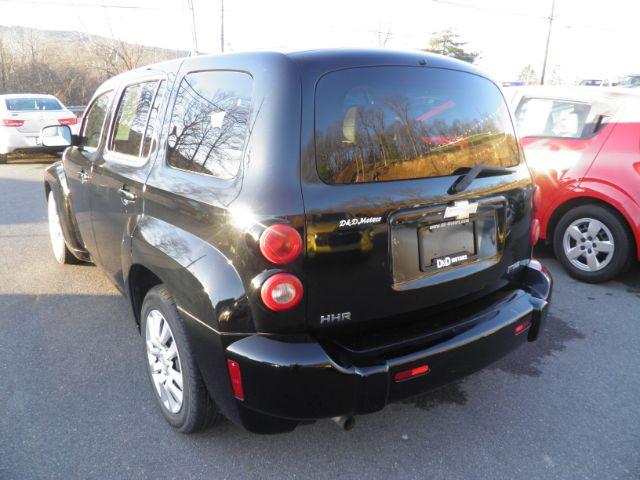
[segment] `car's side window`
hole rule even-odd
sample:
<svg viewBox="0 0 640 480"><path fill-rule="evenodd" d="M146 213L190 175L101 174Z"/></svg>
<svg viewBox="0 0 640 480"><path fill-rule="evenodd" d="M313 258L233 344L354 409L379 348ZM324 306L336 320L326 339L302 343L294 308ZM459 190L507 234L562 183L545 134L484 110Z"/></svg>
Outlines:
<svg viewBox="0 0 640 480"><path fill-rule="evenodd" d="M562 100L538 98L524 98L519 104L515 115L521 137L533 136L537 137L582 138L591 133L584 131L591 108L590 104Z"/></svg>
<svg viewBox="0 0 640 480"><path fill-rule="evenodd" d="M180 83L170 122L170 129L168 142L167 163L172 167L225 179L233 178L239 170L248 130L248 124L251 107L252 77L245 73L229 71L204 71L187 74Z"/></svg>
<svg viewBox="0 0 640 480"><path fill-rule="evenodd" d="M159 84L149 116L143 140L142 151L142 157L146 159L152 150L152 144L154 137L154 133L158 116L159 110L163 103L166 91L166 81L162 80Z"/></svg>
<svg viewBox="0 0 640 480"><path fill-rule="evenodd" d="M132 156L139 156L141 151L142 142L152 103L160 80L147 81L130 85L126 87L121 97L116 113L113 131L110 146L110 150L120 153Z"/></svg>
<svg viewBox="0 0 640 480"><path fill-rule="evenodd" d="M97 148L99 144L105 122L106 117L111 100L113 92L109 91L102 94L94 101L87 112L84 116L84 122L81 135L84 139L83 148L91 150Z"/></svg>

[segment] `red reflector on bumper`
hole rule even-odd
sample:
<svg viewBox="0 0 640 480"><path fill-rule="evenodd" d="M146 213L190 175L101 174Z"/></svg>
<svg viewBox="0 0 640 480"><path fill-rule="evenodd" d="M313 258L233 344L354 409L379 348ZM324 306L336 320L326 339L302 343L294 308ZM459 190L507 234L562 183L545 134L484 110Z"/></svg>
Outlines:
<svg viewBox="0 0 640 480"><path fill-rule="evenodd" d="M416 367L412 369L407 370L397 373L394 378L396 382L402 381L422 375L427 373L430 371L430 367L427 364L422 366Z"/></svg>
<svg viewBox="0 0 640 480"><path fill-rule="evenodd" d="M538 242L540 235L540 224L539 220L536 218L531 221L530 243L533 247Z"/></svg>
<svg viewBox="0 0 640 480"><path fill-rule="evenodd" d="M227 362L230 380L232 385L233 392L235 397L240 400L244 400L244 395L241 376L240 367L238 363L232 360L228 359Z"/></svg>
<svg viewBox="0 0 640 480"><path fill-rule="evenodd" d="M529 320L526 321L516 326L514 333L517 335L521 333L531 326L531 321Z"/></svg>

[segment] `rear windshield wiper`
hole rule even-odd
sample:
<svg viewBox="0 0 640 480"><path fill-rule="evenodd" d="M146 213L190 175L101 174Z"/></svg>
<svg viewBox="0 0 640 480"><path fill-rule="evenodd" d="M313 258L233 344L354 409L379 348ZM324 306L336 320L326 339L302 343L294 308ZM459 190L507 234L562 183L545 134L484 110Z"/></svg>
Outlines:
<svg viewBox="0 0 640 480"><path fill-rule="evenodd" d="M511 169L499 166L482 165L478 165L472 168L471 168L463 175L456 180L449 189L450 194L460 193L469 187L474 180L479 176L490 176L505 175L513 173Z"/></svg>

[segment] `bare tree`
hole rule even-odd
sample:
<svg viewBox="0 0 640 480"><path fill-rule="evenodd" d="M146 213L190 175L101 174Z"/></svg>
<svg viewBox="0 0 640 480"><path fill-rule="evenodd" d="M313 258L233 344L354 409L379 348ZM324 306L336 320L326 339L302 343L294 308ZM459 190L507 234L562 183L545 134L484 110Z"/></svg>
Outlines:
<svg viewBox="0 0 640 480"><path fill-rule="evenodd" d="M72 32L48 32L19 27L0 27L0 93L46 93L55 95L67 104L86 104L99 84L111 76L153 62L183 56L186 52L176 51L131 44L122 41Z"/></svg>

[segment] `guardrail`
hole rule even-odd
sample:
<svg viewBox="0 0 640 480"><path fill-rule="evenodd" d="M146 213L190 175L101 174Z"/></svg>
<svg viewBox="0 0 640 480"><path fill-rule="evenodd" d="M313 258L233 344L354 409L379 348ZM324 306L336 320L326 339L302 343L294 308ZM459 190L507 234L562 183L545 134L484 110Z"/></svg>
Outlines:
<svg viewBox="0 0 640 480"><path fill-rule="evenodd" d="M79 118L81 118L83 114L86 107L87 106L81 105L77 105L73 106L66 106L66 108L76 115Z"/></svg>

